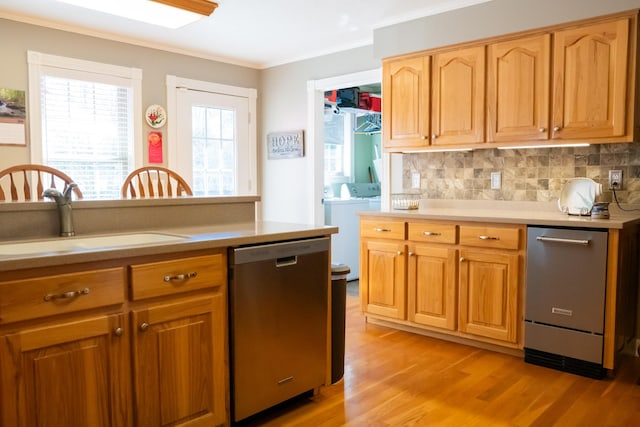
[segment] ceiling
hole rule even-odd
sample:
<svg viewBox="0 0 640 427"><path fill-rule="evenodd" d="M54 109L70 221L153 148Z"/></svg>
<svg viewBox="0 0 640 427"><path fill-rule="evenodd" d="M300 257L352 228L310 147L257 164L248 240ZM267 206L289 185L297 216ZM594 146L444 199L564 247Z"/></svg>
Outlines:
<svg viewBox="0 0 640 427"><path fill-rule="evenodd" d="M126 42L260 69L353 48L372 44L374 29L492 0L262 0L218 0L219 6L211 16L176 30L172 30L113 16L52 0L1 0L0 5L0 17L108 39Z"/></svg>

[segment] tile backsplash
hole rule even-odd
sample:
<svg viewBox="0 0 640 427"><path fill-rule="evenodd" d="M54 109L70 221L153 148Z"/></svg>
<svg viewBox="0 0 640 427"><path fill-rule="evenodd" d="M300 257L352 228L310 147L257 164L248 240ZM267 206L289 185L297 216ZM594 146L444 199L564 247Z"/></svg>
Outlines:
<svg viewBox="0 0 640 427"><path fill-rule="evenodd" d="M517 201L552 201L558 199L562 186L568 179L576 177L588 177L603 185L603 192L598 201L613 201L613 193L608 188L608 170L619 169L623 174L623 189L615 192L620 203L640 204L640 143L614 143L592 145L585 147L569 147L501 150L495 149L482 149L469 152L412 153L403 155L403 189L411 188L412 173L420 172L420 191L424 199L494 200ZM502 172L501 189L491 190L491 172Z"/></svg>

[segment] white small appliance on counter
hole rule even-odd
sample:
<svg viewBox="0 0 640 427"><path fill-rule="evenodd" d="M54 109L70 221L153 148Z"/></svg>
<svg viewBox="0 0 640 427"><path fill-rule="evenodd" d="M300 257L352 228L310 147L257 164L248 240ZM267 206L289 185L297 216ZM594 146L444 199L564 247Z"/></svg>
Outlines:
<svg viewBox="0 0 640 427"><path fill-rule="evenodd" d="M561 211L570 215L575 215L590 216L593 208L596 198L602 194L602 185L588 178L574 178L568 180L562 187L560 198L558 200L558 206Z"/></svg>

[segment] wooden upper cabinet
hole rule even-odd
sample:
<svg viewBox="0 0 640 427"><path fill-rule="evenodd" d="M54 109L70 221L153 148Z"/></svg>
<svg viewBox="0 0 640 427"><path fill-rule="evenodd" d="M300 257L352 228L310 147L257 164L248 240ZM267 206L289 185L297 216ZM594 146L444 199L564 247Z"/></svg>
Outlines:
<svg viewBox="0 0 640 427"><path fill-rule="evenodd" d="M431 144L435 146L452 145L458 145L484 142L485 100L485 46L475 46L434 55L433 65L432 118L432 139Z"/></svg>
<svg viewBox="0 0 640 427"><path fill-rule="evenodd" d="M488 46L487 58L487 142L498 142L528 140L532 141L549 139L550 73L550 51L551 35L544 35L495 43Z"/></svg>
<svg viewBox="0 0 640 427"><path fill-rule="evenodd" d="M629 40L630 19L626 17L615 21L583 26L563 31L559 31L554 34L554 61L552 138L559 139L597 138L616 137L625 135L627 128L626 118L632 121L632 116L626 117L627 103L633 102L627 99Z"/></svg>
<svg viewBox="0 0 640 427"><path fill-rule="evenodd" d="M402 59L383 61L383 139L386 148L405 147L420 147L429 145L429 119L430 91L429 82L430 56L420 56Z"/></svg>

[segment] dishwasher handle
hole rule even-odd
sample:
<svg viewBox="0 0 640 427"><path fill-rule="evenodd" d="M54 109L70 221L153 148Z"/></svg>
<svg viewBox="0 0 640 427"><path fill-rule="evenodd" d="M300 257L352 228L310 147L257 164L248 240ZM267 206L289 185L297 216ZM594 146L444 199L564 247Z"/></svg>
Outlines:
<svg viewBox="0 0 640 427"><path fill-rule="evenodd" d="M298 261L297 259L297 255L292 255L294 256L289 256L275 259L275 264L277 268L285 267L289 266L296 265Z"/></svg>
<svg viewBox="0 0 640 427"><path fill-rule="evenodd" d="M546 242L552 242L572 244L587 246L590 244L590 240L586 239L573 239L561 238L542 236L538 236L537 235L536 240Z"/></svg>

